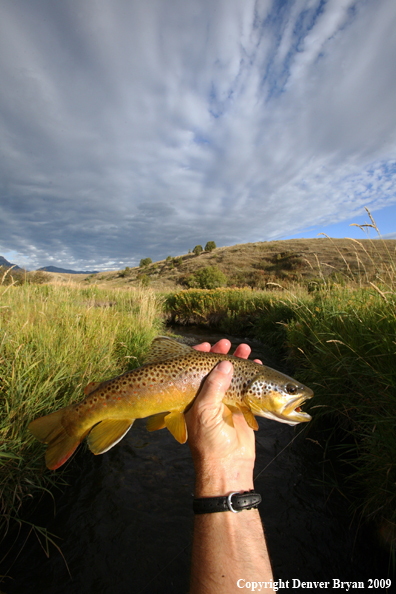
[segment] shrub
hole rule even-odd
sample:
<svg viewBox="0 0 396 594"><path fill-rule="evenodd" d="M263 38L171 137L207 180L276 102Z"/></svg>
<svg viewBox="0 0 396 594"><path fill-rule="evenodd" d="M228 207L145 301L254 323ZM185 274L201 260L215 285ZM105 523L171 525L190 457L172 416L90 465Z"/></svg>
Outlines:
<svg viewBox="0 0 396 594"><path fill-rule="evenodd" d="M119 277L125 278L123 277L130 275L131 271L129 267L124 268L126 269L120 271L119 273Z"/></svg>
<svg viewBox="0 0 396 594"><path fill-rule="evenodd" d="M139 266L140 267L146 267L152 263L152 259L149 257L147 258L141 259Z"/></svg>
<svg viewBox="0 0 396 594"><path fill-rule="evenodd" d="M138 278L139 284L143 287L147 287L149 286L151 281L150 277L146 274L141 274L143 275L139 275Z"/></svg>
<svg viewBox="0 0 396 594"><path fill-rule="evenodd" d="M36 271L30 275L29 276L29 282L35 284L42 284L48 282L50 278L49 275L42 271Z"/></svg>
<svg viewBox="0 0 396 594"><path fill-rule="evenodd" d="M194 247L193 252L195 254L198 256L203 250L202 246L200 245L198 245Z"/></svg>
<svg viewBox="0 0 396 594"><path fill-rule="evenodd" d="M221 270L214 266L208 266L197 271L188 277L185 282L190 288L213 289L226 285L227 281L227 277Z"/></svg>
<svg viewBox="0 0 396 594"><path fill-rule="evenodd" d="M205 251L211 252L212 251L215 249L216 249L216 245L214 241L208 241L205 246Z"/></svg>

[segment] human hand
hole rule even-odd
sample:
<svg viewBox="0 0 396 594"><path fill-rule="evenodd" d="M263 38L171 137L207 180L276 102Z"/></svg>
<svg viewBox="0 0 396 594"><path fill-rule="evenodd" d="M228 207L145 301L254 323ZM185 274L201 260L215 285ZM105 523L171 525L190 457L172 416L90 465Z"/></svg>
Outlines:
<svg viewBox="0 0 396 594"><path fill-rule="evenodd" d="M249 490L253 488L253 471L255 456L255 444L253 431L247 424L243 416L239 411L232 414L222 402L226 392L230 385L233 371L232 363L228 361L221 361L209 375L204 384L192 407L185 415L188 431L188 441L193 457L196 473L196 497L206 497L220 495L234 491ZM210 343L203 343L193 348L201 351L227 354L231 345L228 340L222 339L211 348ZM250 346L241 344L237 348L234 355L243 358L248 358L250 351Z"/></svg>

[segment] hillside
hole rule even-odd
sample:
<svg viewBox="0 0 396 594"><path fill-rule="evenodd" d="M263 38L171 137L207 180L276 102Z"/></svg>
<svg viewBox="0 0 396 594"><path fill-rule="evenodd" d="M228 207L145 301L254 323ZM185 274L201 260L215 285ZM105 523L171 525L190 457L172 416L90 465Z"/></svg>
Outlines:
<svg viewBox="0 0 396 594"><path fill-rule="evenodd" d="M11 263L8 261L2 256L0 256L0 267L7 269L13 267L14 272L15 271L17 270L19 271L23 270L23 269L16 265Z"/></svg>
<svg viewBox="0 0 396 594"><path fill-rule="evenodd" d="M103 272L87 275L73 275L61 274L51 275L52 280L104 284L110 286L127 287L143 283L157 290L179 290L192 285L192 276L199 270L209 266L215 267L225 275L227 286L250 286L254 288L271 288L271 283L289 284L295 282L305 284L319 281L323 277L346 275L350 278L361 275L368 281L375 279L377 274L385 271L396 259L396 240L372 240L332 239L323 237L311 239L297 239L267 242L250 243L218 248L210 252L203 252L199 255L187 254L155 262L143 268L135 267L119 271Z"/></svg>

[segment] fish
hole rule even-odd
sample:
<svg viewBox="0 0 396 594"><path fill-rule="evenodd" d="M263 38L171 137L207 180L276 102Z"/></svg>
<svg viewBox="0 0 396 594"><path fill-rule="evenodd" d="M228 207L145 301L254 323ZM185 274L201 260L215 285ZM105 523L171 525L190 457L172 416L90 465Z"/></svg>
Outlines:
<svg viewBox="0 0 396 594"><path fill-rule="evenodd" d="M185 443L188 437L184 413L190 408L206 377L221 360L231 360L234 369L231 384L223 400L225 407L224 420L232 425L232 414L240 410L251 429L258 430L257 415L291 425L311 421L311 416L300 408L304 402L313 396L312 390L290 377L278 371L250 360L229 355L198 351L169 337L157 336L152 342L145 364L110 380L90 383L84 390L85 398L81 401L36 419L29 423L28 428L32 435L47 446L45 457L47 467L55 471L68 460L82 441L86 438L90 450L96 455L105 453L123 439L137 418L147 418L147 429L152 432L166 427L179 443Z"/></svg>

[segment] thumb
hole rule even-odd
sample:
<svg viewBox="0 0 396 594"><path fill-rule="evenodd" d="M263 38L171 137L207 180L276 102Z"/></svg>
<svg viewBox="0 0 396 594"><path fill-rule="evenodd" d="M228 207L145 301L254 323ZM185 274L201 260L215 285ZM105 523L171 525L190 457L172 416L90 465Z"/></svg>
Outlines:
<svg viewBox="0 0 396 594"><path fill-rule="evenodd" d="M198 396L195 404L200 408L213 407L219 406L224 398L225 394L231 383L233 372L233 366L231 362L227 360L224 360L219 363L211 372L206 379L202 389Z"/></svg>

